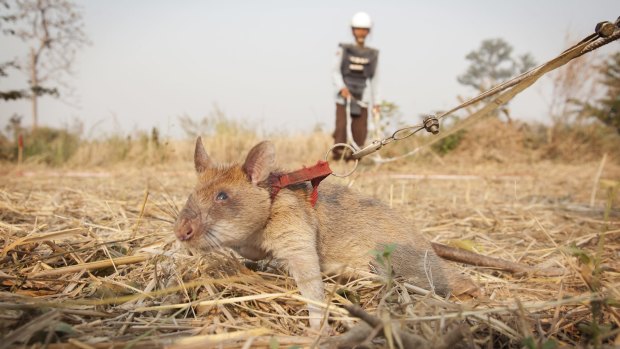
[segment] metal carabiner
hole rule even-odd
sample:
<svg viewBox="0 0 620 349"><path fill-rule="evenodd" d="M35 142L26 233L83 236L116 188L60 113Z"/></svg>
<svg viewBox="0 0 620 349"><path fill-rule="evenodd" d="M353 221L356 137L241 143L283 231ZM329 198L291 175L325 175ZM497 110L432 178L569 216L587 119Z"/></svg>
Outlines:
<svg viewBox="0 0 620 349"><path fill-rule="evenodd" d="M382 148L383 144L380 140L376 140L372 142L372 143L365 147L359 150L354 152L351 156L352 158L356 160L361 159L361 158L377 151L381 148Z"/></svg>

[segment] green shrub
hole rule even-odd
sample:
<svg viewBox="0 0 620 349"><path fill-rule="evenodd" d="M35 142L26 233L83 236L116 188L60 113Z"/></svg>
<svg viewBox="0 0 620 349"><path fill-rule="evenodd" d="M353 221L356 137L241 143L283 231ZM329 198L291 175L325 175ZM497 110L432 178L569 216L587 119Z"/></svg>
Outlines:
<svg viewBox="0 0 620 349"><path fill-rule="evenodd" d="M441 155L445 155L454 150L458 147L462 140L465 134L465 130L461 129L456 132L445 137L430 146L433 150Z"/></svg>
<svg viewBox="0 0 620 349"><path fill-rule="evenodd" d="M58 166L63 164L77 151L80 141L79 137L77 133L73 133L65 129L57 129L49 127L40 127L34 132L29 131L24 134L24 161L31 161L40 162L54 166ZM14 143L13 148L15 153L18 152Z"/></svg>
<svg viewBox="0 0 620 349"><path fill-rule="evenodd" d="M0 134L0 161L14 161L17 157L17 147L5 136L6 135Z"/></svg>

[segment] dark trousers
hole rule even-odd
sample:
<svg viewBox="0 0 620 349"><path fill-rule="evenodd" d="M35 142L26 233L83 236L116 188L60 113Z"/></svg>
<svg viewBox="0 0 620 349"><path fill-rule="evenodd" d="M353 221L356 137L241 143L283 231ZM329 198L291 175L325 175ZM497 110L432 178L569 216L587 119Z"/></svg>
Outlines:
<svg viewBox="0 0 620 349"><path fill-rule="evenodd" d="M368 108L361 108L361 115L351 117L351 130L353 139L357 145L361 147L364 145L367 136ZM333 134L335 144L336 143L346 143L347 137L347 129L346 131L347 124L346 105L336 104L336 117L335 130ZM344 149L340 147L333 150L333 156L336 158L340 158Z"/></svg>

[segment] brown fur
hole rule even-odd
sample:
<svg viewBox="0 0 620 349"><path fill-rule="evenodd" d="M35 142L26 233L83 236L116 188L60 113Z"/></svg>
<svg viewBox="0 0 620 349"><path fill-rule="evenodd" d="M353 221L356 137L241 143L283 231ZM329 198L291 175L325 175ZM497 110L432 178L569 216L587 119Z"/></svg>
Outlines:
<svg viewBox="0 0 620 349"><path fill-rule="evenodd" d="M320 272L332 272L380 269L370 251L381 250L387 244L397 244L392 256L394 273L407 278L417 285L443 295L453 292L470 291L475 287L471 281L461 276L437 256L428 241L412 230L410 222L378 200L364 196L345 187L323 182L319 189L319 199L314 209L309 202L310 185L301 185L281 190L272 202L268 182L269 175L275 171L275 152L272 143L263 142L254 147L249 153L244 164L221 167L212 163L198 138L196 145L195 164L199 181L176 222L175 233L191 250L204 251L221 247L232 248L245 258L256 260L270 256L284 261L304 297L319 301L324 300L323 285ZM309 305L312 327L318 327L320 311Z"/></svg>

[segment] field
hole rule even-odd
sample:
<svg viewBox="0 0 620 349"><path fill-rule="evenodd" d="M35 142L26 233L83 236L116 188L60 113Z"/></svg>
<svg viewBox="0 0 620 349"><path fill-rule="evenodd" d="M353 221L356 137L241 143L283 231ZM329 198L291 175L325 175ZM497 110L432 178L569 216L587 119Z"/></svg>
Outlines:
<svg viewBox="0 0 620 349"><path fill-rule="evenodd" d="M0 172L0 320L1 348L15 347L42 348L245 348L350 347L353 341L350 330L363 317L381 324L362 347L385 348L417 343L419 347L550 348L557 346L606 347L620 344L620 211L617 204L620 163L615 155L583 157L583 161L551 161L494 149L479 156L463 156L467 150L443 158L431 153L379 166L366 159L351 178L327 178L383 200L410 217L415 231L432 240L525 265L560 268L562 276L511 273L482 267L457 265L480 285L484 294L475 298L441 298L397 278L388 282L367 276L354 279L326 275L330 339L308 330L304 301L285 269L274 261L247 263L226 250L203 256L191 256L176 247L171 229L176 216L194 184L191 139L144 151L149 160L105 163L106 151L94 145L80 149L72 163L58 169L30 163L20 167L6 163ZM282 167L293 169L321 160L331 140L328 135L318 133L301 137L280 137L274 140ZM257 137L221 138L207 139L205 148L219 161L241 161ZM350 314L344 307L358 303L365 312ZM163 151L170 155L159 162Z"/></svg>

